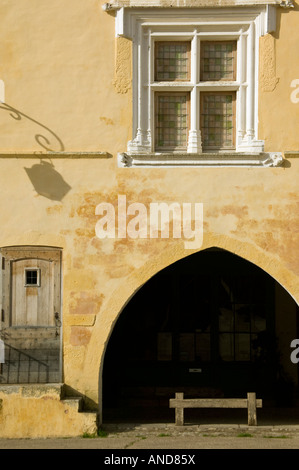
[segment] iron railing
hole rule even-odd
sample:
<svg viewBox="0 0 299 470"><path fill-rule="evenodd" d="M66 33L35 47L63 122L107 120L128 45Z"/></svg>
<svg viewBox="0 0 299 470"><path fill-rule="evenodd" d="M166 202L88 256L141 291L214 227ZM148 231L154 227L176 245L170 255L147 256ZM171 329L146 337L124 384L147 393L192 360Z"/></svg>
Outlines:
<svg viewBox="0 0 299 470"><path fill-rule="evenodd" d="M5 362L0 365L0 382L9 384L14 383L45 383L49 382L49 375L50 365L21 350L16 348L5 342L4 341L5 351Z"/></svg>

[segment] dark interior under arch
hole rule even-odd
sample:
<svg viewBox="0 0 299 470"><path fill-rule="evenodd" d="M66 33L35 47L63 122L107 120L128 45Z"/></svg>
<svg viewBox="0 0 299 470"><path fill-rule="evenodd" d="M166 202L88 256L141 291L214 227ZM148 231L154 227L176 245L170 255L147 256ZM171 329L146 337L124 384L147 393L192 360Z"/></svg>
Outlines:
<svg viewBox="0 0 299 470"><path fill-rule="evenodd" d="M214 248L196 253L176 262L159 272L140 288L120 314L109 341L104 359L103 382L103 420L107 422L111 420L173 420L173 410L169 410L169 399L174 397L175 392L184 392L186 397L229 397L246 397L247 392L255 391L258 398L263 398L263 407L292 407L296 405L298 374L297 365L290 363L285 330L291 339L297 338L297 305L288 293L269 275L253 264L227 251Z"/></svg>

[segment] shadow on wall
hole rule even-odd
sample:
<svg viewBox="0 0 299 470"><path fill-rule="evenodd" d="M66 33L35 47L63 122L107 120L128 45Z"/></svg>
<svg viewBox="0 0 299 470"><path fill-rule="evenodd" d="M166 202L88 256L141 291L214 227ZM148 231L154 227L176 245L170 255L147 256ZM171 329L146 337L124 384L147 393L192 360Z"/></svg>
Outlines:
<svg viewBox="0 0 299 470"><path fill-rule="evenodd" d="M65 150L64 145L60 138L50 129L34 119L6 103L1 103L0 108L5 111L9 112L11 118L16 119L14 120L20 121L24 118L27 119L43 129L49 135L47 136L40 134L35 134L35 139L38 144L44 149L48 151L57 151L61 152Z"/></svg>
<svg viewBox="0 0 299 470"><path fill-rule="evenodd" d="M52 200L61 201L71 188L66 182L60 174L60 173L56 171L52 162L41 160L39 164L35 164L30 168L24 168L35 190L38 194Z"/></svg>
<svg viewBox="0 0 299 470"><path fill-rule="evenodd" d="M35 164L30 168L24 168L36 192L40 195L52 200L61 201L71 188L66 182L60 174L56 171L52 162L48 162L41 159L39 164ZM60 138L50 129L34 119L6 103L1 103L0 108L1 110L9 112L10 117L18 121L26 119L43 129L43 134L35 134L34 137L39 146L48 151L55 152L63 152L65 149L64 145Z"/></svg>

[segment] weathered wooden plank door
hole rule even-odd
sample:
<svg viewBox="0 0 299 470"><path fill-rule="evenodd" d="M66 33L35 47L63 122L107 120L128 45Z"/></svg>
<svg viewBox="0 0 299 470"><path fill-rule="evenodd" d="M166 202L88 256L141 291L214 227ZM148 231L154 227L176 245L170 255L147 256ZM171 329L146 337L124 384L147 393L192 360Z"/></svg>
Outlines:
<svg viewBox="0 0 299 470"><path fill-rule="evenodd" d="M61 362L60 358L61 344L61 250L49 247L7 247L1 249L2 263L2 308L1 337L5 344L5 359L0 371L0 380L4 383L26 383L57 382L61 381Z"/></svg>

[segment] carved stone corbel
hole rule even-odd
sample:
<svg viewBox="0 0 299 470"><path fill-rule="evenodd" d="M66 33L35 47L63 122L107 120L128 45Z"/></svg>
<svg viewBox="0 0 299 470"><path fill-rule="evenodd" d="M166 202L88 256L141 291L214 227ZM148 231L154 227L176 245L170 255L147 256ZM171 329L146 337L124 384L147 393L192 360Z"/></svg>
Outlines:
<svg viewBox="0 0 299 470"><path fill-rule="evenodd" d="M129 155L126 153L120 153L122 154L118 154L118 163L120 167L130 167L132 166L133 158Z"/></svg>
<svg viewBox="0 0 299 470"><path fill-rule="evenodd" d="M270 152L267 159L263 162L263 166L268 167L277 167L281 166L284 160L284 159L281 153L277 152L278 153L272 152Z"/></svg>
<svg viewBox="0 0 299 470"><path fill-rule="evenodd" d="M102 5L102 9L107 12L108 12L114 9L115 8L113 4L109 3L105 3Z"/></svg>
<svg viewBox="0 0 299 470"><path fill-rule="evenodd" d="M294 8L293 0L281 0L280 2L280 6L283 8Z"/></svg>

